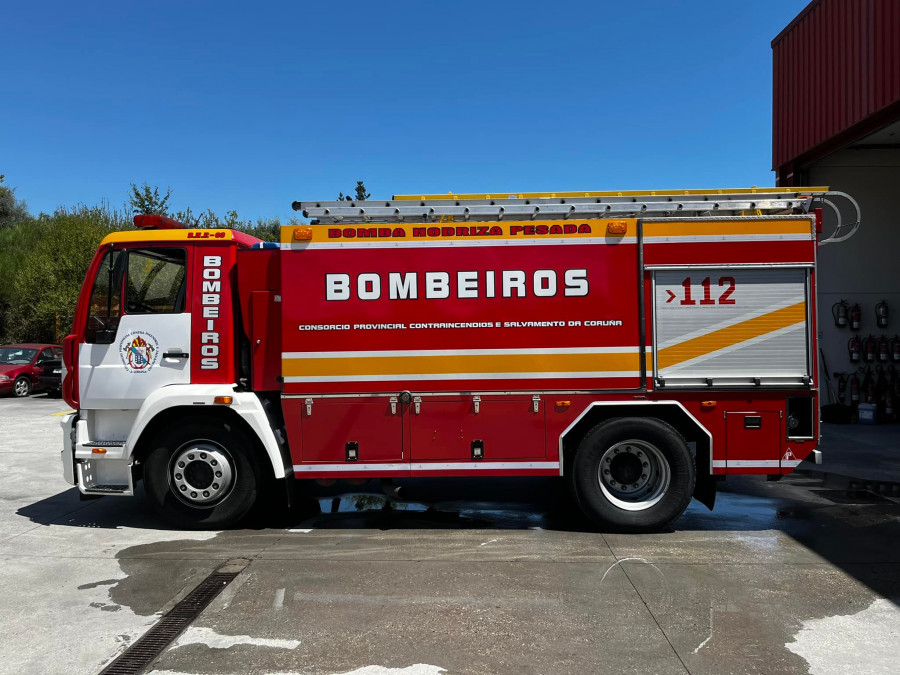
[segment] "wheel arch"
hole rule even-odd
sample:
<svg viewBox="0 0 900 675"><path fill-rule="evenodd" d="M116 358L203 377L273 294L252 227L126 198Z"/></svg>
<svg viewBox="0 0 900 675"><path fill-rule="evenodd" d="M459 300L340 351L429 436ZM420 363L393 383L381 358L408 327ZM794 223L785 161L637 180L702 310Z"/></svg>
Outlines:
<svg viewBox="0 0 900 675"><path fill-rule="evenodd" d="M693 497L712 510L715 501L716 479L712 474L713 438L708 429L677 400L662 401L597 401L588 406L561 434L559 439L560 475L564 475L568 463L572 460L584 436L597 425L611 419L627 417L650 417L658 419L670 425L690 444L694 445L697 478Z"/></svg>
<svg viewBox="0 0 900 675"><path fill-rule="evenodd" d="M184 421L215 421L239 426L253 441L260 456L268 458L275 479L286 478L290 473L286 470L291 464L287 446L276 434L262 401L253 392L235 392L229 388L190 385L186 386L175 386L160 389L147 398L139 411L126 444L126 455L142 462L151 448L153 440L161 430ZM213 403L216 396L231 396L233 405Z"/></svg>

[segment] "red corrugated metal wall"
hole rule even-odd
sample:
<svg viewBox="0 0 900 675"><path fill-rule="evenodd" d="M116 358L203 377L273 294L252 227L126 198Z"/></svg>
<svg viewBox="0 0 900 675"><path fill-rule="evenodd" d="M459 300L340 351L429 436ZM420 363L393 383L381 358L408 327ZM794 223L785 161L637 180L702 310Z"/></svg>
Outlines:
<svg viewBox="0 0 900 675"><path fill-rule="evenodd" d="M863 121L874 113L900 100L900 0L815 0L772 41L773 57L773 166L776 170Z"/></svg>

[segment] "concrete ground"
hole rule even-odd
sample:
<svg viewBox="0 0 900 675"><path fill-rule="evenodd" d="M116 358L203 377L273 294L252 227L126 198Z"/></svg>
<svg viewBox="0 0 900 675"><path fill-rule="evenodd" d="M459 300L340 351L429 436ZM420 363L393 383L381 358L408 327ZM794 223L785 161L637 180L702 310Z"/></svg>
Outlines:
<svg viewBox="0 0 900 675"><path fill-rule="evenodd" d="M847 476L872 482L887 482L900 484L900 425L822 424L823 439L820 448L824 454L825 462L822 468L830 473Z"/></svg>
<svg viewBox="0 0 900 675"><path fill-rule="evenodd" d="M409 481L407 501L388 501L374 486L330 489L290 511L255 519L245 530L201 533L171 530L153 518L142 496L84 501L61 479L59 401L36 396L26 400L0 399L0 673L96 673L217 567L239 557L250 563L154 664L156 673L352 673L359 675L470 673L880 673L900 673L900 500L849 488L839 477L797 473L779 483L733 478L722 485L714 513L695 503L670 531L647 536L593 533L571 510L555 480Z"/></svg>

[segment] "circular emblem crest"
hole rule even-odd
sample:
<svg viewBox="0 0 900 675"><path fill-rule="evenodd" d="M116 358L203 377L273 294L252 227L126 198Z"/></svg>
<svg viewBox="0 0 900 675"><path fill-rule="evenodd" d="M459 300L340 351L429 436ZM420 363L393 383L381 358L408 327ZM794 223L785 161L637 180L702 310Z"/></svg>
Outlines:
<svg viewBox="0 0 900 675"><path fill-rule="evenodd" d="M119 354L126 371L132 373L144 373L149 372L158 360L158 340L151 334L140 331L132 331L124 336L120 343Z"/></svg>

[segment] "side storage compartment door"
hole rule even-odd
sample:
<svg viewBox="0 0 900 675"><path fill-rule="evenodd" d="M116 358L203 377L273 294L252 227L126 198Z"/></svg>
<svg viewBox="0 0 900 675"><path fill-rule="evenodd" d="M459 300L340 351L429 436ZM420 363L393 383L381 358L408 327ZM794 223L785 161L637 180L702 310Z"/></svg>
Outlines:
<svg viewBox="0 0 900 675"><path fill-rule="evenodd" d="M408 406L409 413L411 459L415 462L434 460L477 461L490 461L544 458L546 454L544 401L525 397L483 398L478 402L472 396L436 399L423 399L417 414L414 405ZM473 445L480 446L480 458Z"/></svg>
<svg viewBox="0 0 900 675"><path fill-rule="evenodd" d="M811 379L809 280L809 270L801 267L735 268L686 267L676 270L656 271L654 278L654 368L657 384L664 387L723 385L736 386L807 386Z"/></svg>
<svg viewBox="0 0 900 675"><path fill-rule="evenodd" d="M726 412L726 460L728 469L752 470L756 473L778 473L782 433L781 428L781 414L776 411Z"/></svg>
<svg viewBox="0 0 900 675"><path fill-rule="evenodd" d="M402 417L398 405L395 412L389 399L385 397L348 402L332 402L328 399L306 399L298 398L290 400L299 410L301 441L300 458L294 457L295 461L335 464L346 464L360 470L367 470L368 465L383 463L397 463L403 461Z"/></svg>

